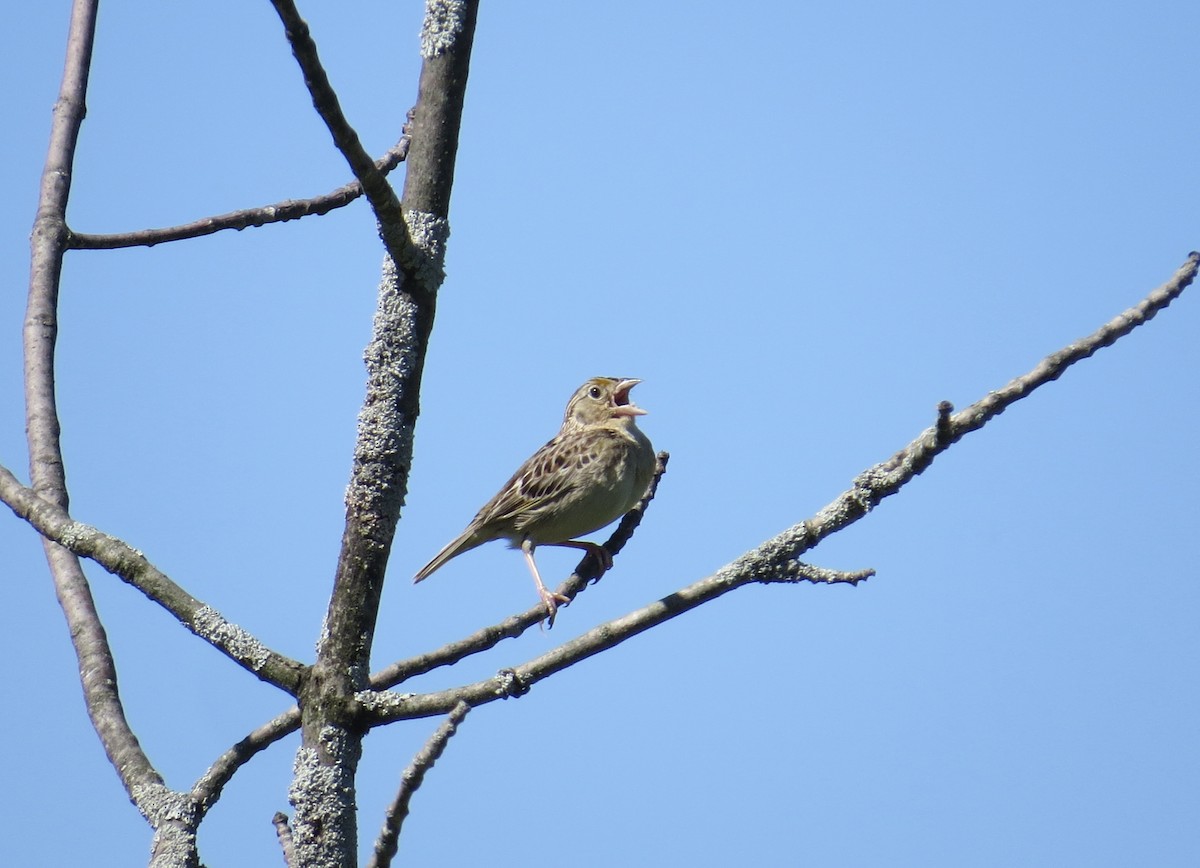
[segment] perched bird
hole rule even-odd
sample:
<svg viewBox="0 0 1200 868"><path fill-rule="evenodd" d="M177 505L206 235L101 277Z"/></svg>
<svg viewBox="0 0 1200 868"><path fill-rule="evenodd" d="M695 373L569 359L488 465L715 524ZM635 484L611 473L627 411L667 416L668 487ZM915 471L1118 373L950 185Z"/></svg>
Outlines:
<svg viewBox="0 0 1200 868"><path fill-rule="evenodd" d="M523 463L498 493L482 507L465 529L416 574L414 581L420 582L452 558L491 540L503 539L522 550L552 625L559 602L568 602L568 598L549 591L541 579L534 557L534 549L541 544L585 549L596 557L602 573L612 566L611 556L600 545L576 539L607 525L629 511L645 493L654 474L655 454L650 441L635 424L635 417L647 412L631 403L628 392L641 380L595 377L582 384L569 401L559 433Z"/></svg>

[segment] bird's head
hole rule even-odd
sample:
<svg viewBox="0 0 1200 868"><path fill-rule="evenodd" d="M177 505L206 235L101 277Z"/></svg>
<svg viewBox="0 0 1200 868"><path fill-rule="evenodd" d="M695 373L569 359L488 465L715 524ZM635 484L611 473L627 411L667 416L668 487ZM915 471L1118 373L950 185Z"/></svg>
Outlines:
<svg viewBox="0 0 1200 868"><path fill-rule="evenodd" d="M564 419L564 427L573 427L604 423L612 419L631 418L648 412L632 403L629 394L632 388L642 381L638 379L622 379L596 376L580 386L568 403Z"/></svg>

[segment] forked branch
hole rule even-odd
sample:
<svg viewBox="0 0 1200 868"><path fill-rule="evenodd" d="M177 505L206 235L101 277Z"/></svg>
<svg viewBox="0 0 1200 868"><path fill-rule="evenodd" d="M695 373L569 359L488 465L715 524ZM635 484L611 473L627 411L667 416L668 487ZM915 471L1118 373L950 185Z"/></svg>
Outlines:
<svg viewBox="0 0 1200 868"><path fill-rule="evenodd" d="M36 529L45 539L58 544L75 556L89 558L137 589L171 613L188 629L261 679L278 687L295 696L307 667L266 647L250 633L230 622L213 609L195 598L158 569L141 553L123 541L72 519L65 510L21 484L8 469L0 466L0 499Z"/></svg>
<svg viewBox="0 0 1200 868"><path fill-rule="evenodd" d="M858 475L850 488L811 518L786 530L707 577L638 610L598 626L576 638L520 666L501 671L497 676L472 684L428 694L363 693L359 697L373 717L372 725L445 713L461 701L473 707L499 699L523 695L539 681L649 629L745 585L827 580L797 559L828 536L852 524L920 474L946 449L1043 385L1060 377L1070 366L1123 337L1165 308L1192 283L1200 266L1200 253L1193 253L1167 283L1093 333L1044 358L1034 369L954 415L946 404L939 405L937 422L890 458ZM871 572L836 574L830 578L853 584Z"/></svg>
<svg viewBox="0 0 1200 868"><path fill-rule="evenodd" d="M139 246L153 246L164 243L206 236L225 230L238 230L323 215L352 203L363 195L362 184L357 179L323 195L301 200L289 200L200 219L182 225L120 233L96 234L71 232L67 241L67 248L84 250L116 249ZM375 162L377 169L385 176L405 159L410 141L407 128L399 140L385 155Z"/></svg>
<svg viewBox="0 0 1200 868"><path fill-rule="evenodd" d="M539 622L545 615L540 605L430 653L394 663L371 678L372 689L358 694L370 726L399 720L448 713L462 701L472 706L526 693L535 682L734 589L752 583L855 583L871 573L824 573L798 561L800 555L837 530L853 522L928 467L935 456L1038 387L1060 376L1069 366L1117 340L1170 304L1196 277L1200 254L1193 253L1171 280L1093 334L1047 357L1036 368L955 415L947 401L938 405L936 423L886 461L860 474L852 487L811 518L770 539L707 578L625 616L602 625L522 666L505 670L487 680L436 693L399 695L380 690L492 647ZM300 713L294 707L258 729L225 753L193 789L193 795L205 808L217 800L226 781L253 756L299 727ZM588 580L586 557L565 587ZM637 507L644 510L653 492ZM614 537L626 526L623 520Z"/></svg>

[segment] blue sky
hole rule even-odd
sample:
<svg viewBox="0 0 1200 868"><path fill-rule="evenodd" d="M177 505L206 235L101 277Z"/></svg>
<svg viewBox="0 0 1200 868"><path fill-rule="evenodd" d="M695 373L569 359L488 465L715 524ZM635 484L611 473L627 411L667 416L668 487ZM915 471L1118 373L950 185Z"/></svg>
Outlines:
<svg viewBox="0 0 1200 868"><path fill-rule="evenodd" d="M1135 303L1198 247L1196 4L970 3L617 3L486 3L480 17L451 214L452 234L425 381L413 474L381 611L375 666L436 646L533 603L533 588L519 556L494 544L457 559L416 588L408 577L459 530L519 462L554 432L571 391L591 375L639 376L644 431L673 458L651 513L611 574L562 613L558 623L409 687L431 690L491 675L703 576L818 509L932 423L938 400L966 406ZM487 847L494 865L1195 865L1198 861L1200 663L1195 440L1200 304L1187 293L1168 311L959 443L898 496L809 556L824 567L879 570L861 587L747 587L540 684L528 697L476 709L415 798L399 854L411 864L473 864ZM71 253L63 282L59 385L74 516L126 539L187 589L286 654L310 660L334 569L381 250L365 204L329 216L137 251ZM269 3L105 4L68 218L77 231L124 231L320 193L349 177L314 113ZM141 865L150 840L87 724L68 638L34 533L0 515L0 652L11 662L2 731L10 748L0 865L74 864L84 840L93 866ZM289 704L190 636L133 590L91 567L133 727L170 785L186 789L221 751ZM26 479L19 340L37 185L61 69L67 9L30 3L0 37L0 71L8 84L0 180L0 461ZM420 4L302 5L347 115L373 153L393 145L415 92ZM209 868L280 863L270 819L285 803L295 739L272 748L236 777L200 832ZM369 736L359 794L361 842L368 847L404 767L437 723L417 720ZM539 555L546 578L570 571L572 552Z"/></svg>

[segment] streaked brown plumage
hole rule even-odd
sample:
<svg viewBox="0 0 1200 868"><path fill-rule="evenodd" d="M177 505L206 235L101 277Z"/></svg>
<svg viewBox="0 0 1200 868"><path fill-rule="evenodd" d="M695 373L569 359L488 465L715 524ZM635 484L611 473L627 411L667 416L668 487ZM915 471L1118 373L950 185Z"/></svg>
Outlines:
<svg viewBox="0 0 1200 868"><path fill-rule="evenodd" d="M569 546L594 553L603 572L611 566L611 557L597 544L576 539L605 526L628 512L647 490L656 463L651 441L635 425L635 417L646 412L629 401L629 391L641 380L598 377L585 382L569 400L560 432L525 462L493 498L476 515L463 532L416 574L414 581L421 581L454 557L491 540L503 539L523 551L541 598L547 608L549 621L553 623L558 603L567 599L546 589L532 554L538 545Z"/></svg>

